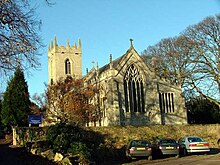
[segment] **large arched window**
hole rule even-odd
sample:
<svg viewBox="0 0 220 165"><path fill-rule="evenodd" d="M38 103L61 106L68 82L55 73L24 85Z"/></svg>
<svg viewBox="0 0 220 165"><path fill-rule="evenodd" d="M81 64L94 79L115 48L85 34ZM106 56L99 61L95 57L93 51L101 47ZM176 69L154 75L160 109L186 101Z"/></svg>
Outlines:
<svg viewBox="0 0 220 165"><path fill-rule="evenodd" d="M65 74L71 74L71 64L69 59L66 59L65 62Z"/></svg>
<svg viewBox="0 0 220 165"><path fill-rule="evenodd" d="M126 112L144 112L145 105L144 94L143 80L142 80L138 69L137 69L133 64L129 66L125 74L124 81L124 86L125 104Z"/></svg>

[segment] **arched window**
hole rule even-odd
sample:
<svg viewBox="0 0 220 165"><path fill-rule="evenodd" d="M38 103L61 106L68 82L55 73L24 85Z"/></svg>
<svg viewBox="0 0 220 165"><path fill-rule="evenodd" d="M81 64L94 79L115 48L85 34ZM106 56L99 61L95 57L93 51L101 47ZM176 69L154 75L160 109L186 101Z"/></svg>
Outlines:
<svg viewBox="0 0 220 165"><path fill-rule="evenodd" d="M71 74L71 64L69 59L66 59L65 64L65 74Z"/></svg>
<svg viewBox="0 0 220 165"><path fill-rule="evenodd" d="M126 112L144 112L145 104L144 93L143 80L142 80L138 69L132 64L127 70L125 74L124 81L124 88L125 104Z"/></svg>

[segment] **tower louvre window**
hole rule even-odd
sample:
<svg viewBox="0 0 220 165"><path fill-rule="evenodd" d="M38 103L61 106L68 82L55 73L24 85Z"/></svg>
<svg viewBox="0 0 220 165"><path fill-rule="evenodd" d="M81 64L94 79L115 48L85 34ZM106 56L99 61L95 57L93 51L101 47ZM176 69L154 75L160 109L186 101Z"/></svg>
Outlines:
<svg viewBox="0 0 220 165"><path fill-rule="evenodd" d="M71 64L69 59L66 59L65 64L65 74L71 74Z"/></svg>
<svg viewBox="0 0 220 165"><path fill-rule="evenodd" d="M141 78L139 71L133 64L131 65L130 65L125 74L124 81L124 90L125 102L125 106L126 112L145 112L144 108L145 106L144 92L143 81Z"/></svg>

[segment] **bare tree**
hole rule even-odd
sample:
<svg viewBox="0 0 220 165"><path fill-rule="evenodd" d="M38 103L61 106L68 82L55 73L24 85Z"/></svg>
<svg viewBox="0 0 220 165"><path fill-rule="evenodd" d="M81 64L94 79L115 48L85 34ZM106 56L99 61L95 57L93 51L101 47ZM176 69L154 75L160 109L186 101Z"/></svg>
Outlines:
<svg viewBox="0 0 220 165"><path fill-rule="evenodd" d="M47 92L39 94L35 93L32 97L31 95L32 106L33 104L32 108L34 113L35 112L38 114L40 114L44 116L47 114L45 114L46 112L47 104L46 99L46 95L45 93Z"/></svg>
<svg viewBox="0 0 220 165"><path fill-rule="evenodd" d="M143 56L147 64L151 68L153 68L156 74L161 77L168 79L172 82L178 84L182 86L184 85L184 81L189 71L187 70L189 63L188 65L189 59L189 50L190 52L189 46L184 45L188 42L185 42L186 39L183 35L179 37L163 39L157 44L153 46L149 46L147 49L142 52L142 56Z"/></svg>
<svg viewBox="0 0 220 165"><path fill-rule="evenodd" d="M214 102L220 106L220 15L216 15L215 17L208 17L196 25L190 26L183 32L183 34L191 44L190 65L191 73L190 77L186 82L188 88L197 92L202 96Z"/></svg>
<svg viewBox="0 0 220 165"><path fill-rule="evenodd" d="M179 37L173 38L164 39L154 46L148 47L142 54L146 60L146 63L156 70L156 72L159 76L167 78L174 82L181 84L184 91L190 93L194 94L196 93L212 101L218 105L220 105L220 39L220 15L213 17L209 17L197 24L192 26L189 26Z"/></svg>
<svg viewBox="0 0 220 165"><path fill-rule="evenodd" d="M17 65L19 64L21 68L26 70L32 68L36 68L40 66L38 59L38 57L40 54L38 50L42 45L40 37L38 33L40 29L41 21L36 17L35 12L35 8L32 8L29 3L29 0L1 0L0 3L0 72L4 75L10 72L15 70Z"/></svg>

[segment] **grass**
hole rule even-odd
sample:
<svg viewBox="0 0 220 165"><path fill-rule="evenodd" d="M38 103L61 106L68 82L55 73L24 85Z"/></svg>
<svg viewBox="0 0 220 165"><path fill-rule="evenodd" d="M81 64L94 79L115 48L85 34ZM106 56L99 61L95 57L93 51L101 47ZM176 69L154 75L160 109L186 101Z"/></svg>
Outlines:
<svg viewBox="0 0 220 165"><path fill-rule="evenodd" d="M182 137L188 135L195 135L203 137L204 139L210 143L210 147L213 148L217 148L217 142L220 137L220 124L214 124L210 125L163 125L145 126L141 126L137 127L133 126L119 127L92 127L86 128L106 136L106 141L111 141L115 148L121 148L126 145L129 140L134 139L146 139L150 141L151 141L156 137L166 137L173 138L177 140Z"/></svg>

